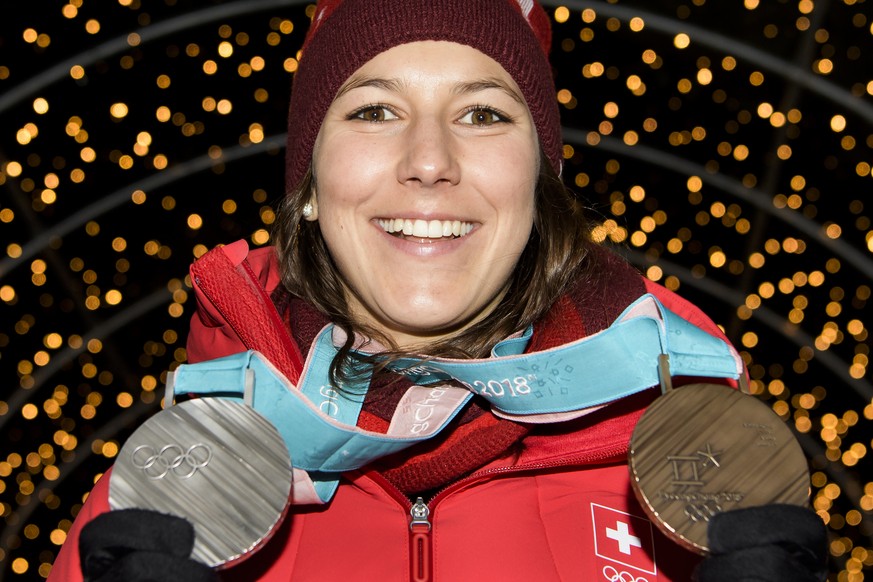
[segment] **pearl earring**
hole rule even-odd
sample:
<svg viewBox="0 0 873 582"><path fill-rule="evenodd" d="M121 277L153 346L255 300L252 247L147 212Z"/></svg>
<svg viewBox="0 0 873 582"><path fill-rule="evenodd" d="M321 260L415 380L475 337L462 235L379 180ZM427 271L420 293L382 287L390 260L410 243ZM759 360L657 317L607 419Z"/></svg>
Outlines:
<svg viewBox="0 0 873 582"><path fill-rule="evenodd" d="M305 219L308 219L312 217L314 212L312 203L311 202L307 202L304 206L302 210L302 214Z"/></svg>

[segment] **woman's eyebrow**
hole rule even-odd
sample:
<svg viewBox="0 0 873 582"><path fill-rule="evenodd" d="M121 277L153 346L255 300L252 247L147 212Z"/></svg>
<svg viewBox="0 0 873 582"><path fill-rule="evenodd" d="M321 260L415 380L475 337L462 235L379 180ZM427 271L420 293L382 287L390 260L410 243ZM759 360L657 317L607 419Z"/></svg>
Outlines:
<svg viewBox="0 0 873 582"><path fill-rule="evenodd" d="M485 90L494 89L500 90L522 105L526 105L526 103L521 95L510 86L498 79L494 78L483 79L458 83L454 86L453 91L456 94L468 94L480 92Z"/></svg>
<svg viewBox="0 0 873 582"><path fill-rule="evenodd" d="M522 96L510 86L496 78L486 78L456 83L452 88L452 92L457 95L470 94L492 89L499 89L521 105L527 105ZM363 76L351 79L339 89L335 98L338 99L351 90L364 87L372 87L398 93L403 92L407 85L402 79Z"/></svg>
<svg viewBox="0 0 873 582"><path fill-rule="evenodd" d="M337 99L352 90L363 87L373 87L382 89L393 92L401 92L406 84L398 79L391 79L376 77L361 76L363 77L353 77L339 89L335 98Z"/></svg>

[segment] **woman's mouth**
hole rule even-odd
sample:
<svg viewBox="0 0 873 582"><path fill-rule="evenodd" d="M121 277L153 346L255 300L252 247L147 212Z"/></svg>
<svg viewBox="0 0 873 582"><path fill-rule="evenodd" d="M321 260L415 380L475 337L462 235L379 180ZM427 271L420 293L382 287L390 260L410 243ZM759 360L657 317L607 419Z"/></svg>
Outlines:
<svg viewBox="0 0 873 582"><path fill-rule="evenodd" d="M394 218L378 219L378 223L386 233L396 236L409 236L424 239L458 238L469 234L475 226L471 223L455 220L433 220Z"/></svg>

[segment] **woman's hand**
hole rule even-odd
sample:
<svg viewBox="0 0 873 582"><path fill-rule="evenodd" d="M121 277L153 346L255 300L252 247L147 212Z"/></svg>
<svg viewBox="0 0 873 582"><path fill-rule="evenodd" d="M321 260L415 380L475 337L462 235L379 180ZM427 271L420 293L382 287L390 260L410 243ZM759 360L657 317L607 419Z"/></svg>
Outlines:
<svg viewBox="0 0 873 582"><path fill-rule="evenodd" d="M827 559L828 549L826 528L818 516L808 509L792 505L773 504L731 511L716 515L709 524L708 535L711 555L699 565L696 578L701 582L750 582L754 581L779 582L824 582L827 577Z"/></svg>
<svg viewBox="0 0 873 582"><path fill-rule="evenodd" d="M101 514L83 528L79 541L80 561L85 582L155 582L159 581L200 582L214 582L219 579L211 568L189 558L195 540L193 526L184 519L148 510L134 509L124 509Z"/></svg>

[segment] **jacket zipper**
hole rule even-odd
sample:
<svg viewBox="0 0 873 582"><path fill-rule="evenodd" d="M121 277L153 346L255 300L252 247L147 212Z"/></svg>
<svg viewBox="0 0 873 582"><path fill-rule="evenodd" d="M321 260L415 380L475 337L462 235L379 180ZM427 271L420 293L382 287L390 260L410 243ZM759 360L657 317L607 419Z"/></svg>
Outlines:
<svg viewBox="0 0 873 582"><path fill-rule="evenodd" d="M434 506L453 491L490 476L510 474L575 465L593 465L621 459L627 452L627 445L617 446L599 452L562 460L494 468L476 472L441 489L427 502L419 496L414 503L390 482L376 471L368 471L367 476L379 485L405 508L407 508L410 516L409 526L410 582L431 582L433 573L432 546L433 523L429 520Z"/></svg>
<svg viewBox="0 0 873 582"><path fill-rule="evenodd" d="M410 509L411 520L410 525L410 558L411 574L410 578L412 582L431 582L431 532L432 526L429 520L430 510L422 497L418 497Z"/></svg>

